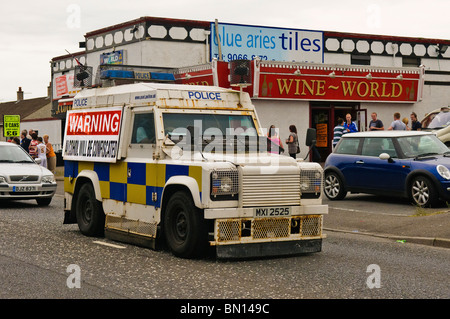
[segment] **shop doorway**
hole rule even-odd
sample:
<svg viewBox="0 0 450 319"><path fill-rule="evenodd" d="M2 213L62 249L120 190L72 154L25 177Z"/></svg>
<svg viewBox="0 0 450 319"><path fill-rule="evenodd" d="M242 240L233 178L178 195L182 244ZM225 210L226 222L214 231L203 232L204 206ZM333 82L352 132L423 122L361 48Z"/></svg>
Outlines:
<svg viewBox="0 0 450 319"><path fill-rule="evenodd" d="M359 103L346 103L310 102L310 127L315 128L317 132L317 143L316 145L318 153L320 156L320 161L313 157L313 153L311 151L310 160L324 162L332 150L333 131L338 122L338 118L343 118L345 121L346 114L349 113L352 115L352 120L356 122L359 128L363 128L367 127L366 122L365 110L361 110Z"/></svg>

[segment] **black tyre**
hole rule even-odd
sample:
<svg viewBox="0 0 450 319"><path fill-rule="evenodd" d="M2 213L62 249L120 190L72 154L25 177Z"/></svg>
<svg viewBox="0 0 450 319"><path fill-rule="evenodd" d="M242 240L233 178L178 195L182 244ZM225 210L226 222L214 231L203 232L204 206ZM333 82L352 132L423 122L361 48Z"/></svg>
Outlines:
<svg viewBox="0 0 450 319"><path fill-rule="evenodd" d="M439 198L434 185L430 179L426 177L422 176L418 176L413 178L409 188L410 192L410 198L413 203L421 207L430 207L435 206L438 202Z"/></svg>
<svg viewBox="0 0 450 319"><path fill-rule="evenodd" d="M86 183L81 186L76 201L76 212L77 222L80 230L84 235L91 236L104 236L105 215L100 202L96 200L95 195L94 189L90 183Z"/></svg>
<svg viewBox="0 0 450 319"><path fill-rule="evenodd" d="M341 200L346 197L347 192L345 188L345 186L342 180L337 173L333 172L326 172L325 177L325 182L324 191L326 196L331 200Z"/></svg>
<svg viewBox="0 0 450 319"><path fill-rule="evenodd" d="M191 197L183 191L178 191L170 198L165 211L164 220L164 232L167 245L175 256L186 258L191 258L198 257L204 253L207 246L207 230L203 215L199 209L195 206Z"/></svg>
<svg viewBox="0 0 450 319"><path fill-rule="evenodd" d="M40 206L47 206L51 203L52 199L53 198L39 198L37 199L36 200L36 201L39 207Z"/></svg>

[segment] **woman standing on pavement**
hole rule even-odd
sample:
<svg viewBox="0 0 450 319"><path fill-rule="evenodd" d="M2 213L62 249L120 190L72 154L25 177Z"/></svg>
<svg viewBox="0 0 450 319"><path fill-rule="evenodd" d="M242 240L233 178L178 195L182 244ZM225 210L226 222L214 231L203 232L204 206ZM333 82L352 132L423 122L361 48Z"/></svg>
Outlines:
<svg viewBox="0 0 450 319"><path fill-rule="evenodd" d="M49 135L45 134L44 136L43 134L43 139L46 146L47 152L46 150L47 162L47 167L54 175L56 168L56 155L53 148L52 144L49 141Z"/></svg>
<svg viewBox="0 0 450 319"><path fill-rule="evenodd" d="M291 157L295 159L296 158L296 154L300 152L299 145L298 141L297 130L295 125L290 125L289 128L290 133L289 137L286 141L286 144L288 144L288 152Z"/></svg>

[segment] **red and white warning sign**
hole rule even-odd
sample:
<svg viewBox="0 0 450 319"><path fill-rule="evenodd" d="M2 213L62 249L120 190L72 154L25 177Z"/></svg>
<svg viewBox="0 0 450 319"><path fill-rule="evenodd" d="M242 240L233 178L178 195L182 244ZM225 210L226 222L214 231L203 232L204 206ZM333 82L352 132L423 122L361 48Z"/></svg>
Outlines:
<svg viewBox="0 0 450 319"><path fill-rule="evenodd" d="M104 162L115 162L117 157L121 123L122 117L122 107L117 108L103 108L87 110L76 110L68 111L66 118L65 139L63 149L63 156L65 160L95 161Z"/></svg>

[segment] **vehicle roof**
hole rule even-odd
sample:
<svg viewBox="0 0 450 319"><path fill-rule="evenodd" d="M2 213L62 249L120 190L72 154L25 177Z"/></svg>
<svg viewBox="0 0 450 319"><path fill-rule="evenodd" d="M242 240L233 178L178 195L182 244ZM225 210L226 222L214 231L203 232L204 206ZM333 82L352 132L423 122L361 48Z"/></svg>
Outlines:
<svg viewBox="0 0 450 319"><path fill-rule="evenodd" d="M348 138L369 137L402 137L406 136L425 135L435 135L435 134L431 132L419 131L415 131L393 130L388 130L386 131L372 131L362 132L348 133L343 135L342 138Z"/></svg>
<svg viewBox="0 0 450 319"><path fill-rule="evenodd" d="M193 85L166 83L134 83L102 88L93 88L81 90L74 98L73 109L92 107L112 106L135 105L147 105L151 103L164 107L208 107L212 108L237 107L238 104L245 109L254 109L248 93L230 89L214 86ZM220 99L216 94L220 94Z"/></svg>
<svg viewBox="0 0 450 319"><path fill-rule="evenodd" d="M4 145L8 146L12 145L13 146L20 146L14 143L4 141L0 141L0 146Z"/></svg>

